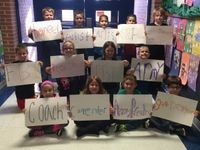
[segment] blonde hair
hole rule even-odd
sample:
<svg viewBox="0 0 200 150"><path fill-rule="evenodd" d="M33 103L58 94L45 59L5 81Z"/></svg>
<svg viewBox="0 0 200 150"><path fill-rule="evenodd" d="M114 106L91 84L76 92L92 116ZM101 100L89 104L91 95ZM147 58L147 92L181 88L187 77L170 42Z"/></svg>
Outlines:
<svg viewBox="0 0 200 150"><path fill-rule="evenodd" d="M53 16L55 12L53 8L49 7L46 7L42 9L42 14L44 17L45 12L52 12Z"/></svg>
<svg viewBox="0 0 200 150"><path fill-rule="evenodd" d="M158 11L163 17L163 20L165 18L166 14L165 15L165 10L161 7L156 7L158 8L154 8L153 13L153 19Z"/></svg>
<svg viewBox="0 0 200 150"><path fill-rule="evenodd" d="M73 42L69 40L67 40L63 42L62 49L63 49L64 45L67 43L68 43L72 44L74 52L74 54L77 54L77 52L75 48L75 46ZM62 51L63 51L63 50L62 50Z"/></svg>

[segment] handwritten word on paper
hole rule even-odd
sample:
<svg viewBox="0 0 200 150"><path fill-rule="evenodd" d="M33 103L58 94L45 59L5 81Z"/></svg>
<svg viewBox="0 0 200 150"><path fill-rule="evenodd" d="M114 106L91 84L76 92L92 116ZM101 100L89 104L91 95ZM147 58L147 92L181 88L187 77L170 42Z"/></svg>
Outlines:
<svg viewBox="0 0 200 150"><path fill-rule="evenodd" d="M122 61L110 60L96 60L92 62L91 69L91 75L96 75L100 77L103 83L104 82L121 82L123 80L124 66L123 62Z"/></svg>
<svg viewBox="0 0 200 150"><path fill-rule="evenodd" d="M62 29L60 20L51 20L47 21L43 21L33 22L32 25L31 29L33 30L33 35L34 41L38 42L39 41L48 41L52 40L61 39L61 33Z"/></svg>
<svg viewBox="0 0 200 150"><path fill-rule="evenodd" d="M52 72L52 76L53 78L66 77L80 76L85 74L85 69L84 58L83 54L79 54L81 55L74 55L70 57L62 56L51 56L51 62Z"/></svg>
<svg viewBox="0 0 200 150"><path fill-rule="evenodd" d="M70 95L70 105L72 114L72 118L75 120L109 120L110 118L110 114L109 109L110 105L109 100L109 95L93 95L89 94L91 95Z"/></svg>
<svg viewBox="0 0 200 150"><path fill-rule="evenodd" d="M86 48L93 48L93 40L92 36L93 32L92 34L92 29L88 29L90 28L86 29L64 29L63 32L64 38L65 40L69 40L73 42L75 44L75 48L77 49Z"/></svg>
<svg viewBox="0 0 200 150"><path fill-rule="evenodd" d="M144 25L142 24L122 24L118 25L118 27L119 35L117 35L117 43L120 44L141 44L146 43L146 38L145 34Z"/></svg>
<svg viewBox="0 0 200 150"><path fill-rule="evenodd" d="M157 96L156 101L153 112L153 116L159 117L162 118L175 122L189 126L191 126L193 121L194 116L193 113L196 109L198 101L193 100L179 96L165 93L159 92L158 92Z"/></svg>
<svg viewBox="0 0 200 150"><path fill-rule="evenodd" d="M100 28L95 27L94 30L94 37L95 35L94 46L97 47L103 47L103 46L106 41L114 41L112 42L116 43L116 39L117 29L107 28L106 29Z"/></svg>
<svg viewBox="0 0 200 150"><path fill-rule="evenodd" d="M133 70L134 68L134 74L137 78L137 80L152 81L161 82L162 80L163 73L164 69L164 61L160 60L146 59L140 59L132 58L131 67Z"/></svg>
<svg viewBox="0 0 200 150"><path fill-rule="evenodd" d="M170 26L146 26L146 30L147 34L146 44L151 45L172 45L173 37L173 28Z"/></svg>
<svg viewBox="0 0 200 150"><path fill-rule="evenodd" d="M150 113L152 110L152 96L150 95L114 95L113 107L114 109L114 119L125 120L132 120L148 118L150 117Z"/></svg>
<svg viewBox="0 0 200 150"><path fill-rule="evenodd" d="M41 73L39 64L34 62L26 62L24 63L18 63L6 64L5 67L6 80L7 86L11 86L22 85L32 84L41 82Z"/></svg>
<svg viewBox="0 0 200 150"><path fill-rule="evenodd" d="M48 98L30 99L26 99L26 104L25 109L26 107L25 116L25 122L26 126L46 125L55 124L63 124L68 122L67 110L66 108L67 102L65 97L56 97L52 98Z"/></svg>

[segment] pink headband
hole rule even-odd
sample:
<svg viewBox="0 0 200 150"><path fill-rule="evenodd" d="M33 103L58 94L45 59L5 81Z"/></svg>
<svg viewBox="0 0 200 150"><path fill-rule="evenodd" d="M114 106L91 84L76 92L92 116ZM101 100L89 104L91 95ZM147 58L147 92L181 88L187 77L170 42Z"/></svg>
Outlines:
<svg viewBox="0 0 200 150"><path fill-rule="evenodd" d="M44 81L43 81L41 85L41 90L43 87L43 86L47 85L51 85L53 88L54 86L53 82L49 81L50 80L46 80Z"/></svg>

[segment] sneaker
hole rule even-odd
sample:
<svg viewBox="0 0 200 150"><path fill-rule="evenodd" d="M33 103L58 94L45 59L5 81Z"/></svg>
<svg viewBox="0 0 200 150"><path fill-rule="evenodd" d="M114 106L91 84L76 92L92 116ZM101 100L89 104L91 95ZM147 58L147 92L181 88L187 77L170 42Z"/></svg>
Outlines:
<svg viewBox="0 0 200 150"><path fill-rule="evenodd" d="M117 127L116 132L127 132L128 131L126 125L122 124L121 124L117 125L116 129Z"/></svg>
<svg viewBox="0 0 200 150"><path fill-rule="evenodd" d="M150 120L149 119L145 121L144 128L147 129L149 128L150 124Z"/></svg>
<svg viewBox="0 0 200 150"><path fill-rule="evenodd" d="M175 129L174 132L176 134L179 136L184 136L185 137L186 136L186 132L184 128L177 128L179 129Z"/></svg>
<svg viewBox="0 0 200 150"><path fill-rule="evenodd" d="M29 135L29 137L39 136L43 136L45 134L44 130L40 129L37 130L33 129L34 130L30 130Z"/></svg>
<svg viewBox="0 0 200 150"><path fill-rule="evenodd" d="M58 130L56 134L56 135L60 137L61 135L62 137L62 135L65 130L66 129L62 128Z"/></svg>

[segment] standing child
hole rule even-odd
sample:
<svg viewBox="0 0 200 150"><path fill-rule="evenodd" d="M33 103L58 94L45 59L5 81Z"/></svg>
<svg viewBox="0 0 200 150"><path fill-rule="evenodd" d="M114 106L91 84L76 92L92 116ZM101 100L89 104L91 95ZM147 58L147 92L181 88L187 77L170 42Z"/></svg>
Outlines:
<svg viewBox="0 0 200 150"><path fill-rule="evenodd" d="M37 42L37 59L43 61L44 64L41 71L42 71L42 80L48 80L50 78L48 74L45 72L45 68L50 65L50 56L60 55L60 42L62 42L62 40L54 40L50 41L45 41ZM42 11L43 20L45 21L49 21L54 19L54 16L55 12L53 8L49 7L45 7ZM28 36L33 39L33 32L37 32L37 31L30 29L29 32Z"/></svg>
<svg viewBox="0 0 200 150"><path fill-rule="evenodd" d="M56 79L58 86L59 96L65 96L69 97L70 94L79 94L80 92L80 88L81 90L82 85L80 85L80 83L84 84L81 82L80 81L80 77L78 76L74 77L66 77L58 78ZM71 57L72 55L76 55L76 50L74 46L74 43L70 41L64 41L63 43L62 50L62 54L67 57ZM47 67L46 69L47 73L50 73L51 75L51 69L52 69L51 67ZM87 61L84 62L87 64Z"/></svg>
<svg viewBox="0 0 200 150"><path fill-rule="evenodd" d="M108 27L109 23L108 16L103 14L103 16L102 14L99 18L99 26L104 29L106 29ZM95 47L94 50L94 59L96 59L100 57L102 57L103 53L102 48L98 47ZM95 41L95 36L94 39Z"/></svg>
<svg viewBox="0 0 200 150"><path fill-rule="evenodd" d="M155 117L151 117L150 119L146 121L145 126L146 128L150 127L154 127L164 132L166 132L172 134L176 134L180 136L185 136L187 135L186 131L190 128L189 127L176 123L163 119ZM182 85L181 83L181 79L177 76L170 76L166 79L167 89L169 93L169 94L180 95ZM198 111L195 111L194 114L197 115L198 113ZM156 107L156 102L153 108L154 110Z"/></svg>
<svg viewBox="0 0 200 150"><path fill-rule="evenodd" d="M24 112L25 104L25 99L29 98L33 98L35 97L34 84L30 84L26 85L23 85L15 86L15 93L16 95L18 108L23 112ZM22 44L18 44L16 48L15 47L16 55L16 61L12 62L15 63L21 63L32 62L27 58L28 56L28 50L26 46L27 45ZM42 62L38 61L38 63L41 67L42 66ZM1 67L4 68L4 64L2 64Z"/></svg>
<svg viewBox="0 0 200 150"><path fill-rule="evenodd" d="M102 129L104 132L106 128L110 125L110 121L108 120L104 120L106 121L100 120L102 121L75 121L75 123L78 128L76 132L77 137L80 137L89 134L99 135L99 133ZM106 90L104 89L100 78L96 76L92 76L88 78L85 88L83 92L83 94L107 94Z"/></svg>
<svg viewBox="0 0 200 150"><path fill-rule="evenodd" d="M56 134L57 136L61 136L64 130L64 127L68 125L68 122L67 124L63 124L49 125L40 126L30 127L28 128L32 128L31 129L29 133L29 137L38 136L42 136L46 134ZM41 98L46 98L55 97L56 95L54 84L51 81L47 80L43 82L42 81L41 88Z"/></svg>
<svg viewBox="0 0 200 150"><path fill-rule="evenodd" d="M123 49L123 58L129 61L130 64L131 62L131 58L136 58L136 45L134 44L124 44ZM136 24L137 22L137 20L136 15L132 14L127 16L126 24Z"/></svg>
<svg viewBox="0 0 200 150"><path fill-rule="evenodd" d="M135 76L132 73L131 75L127 75L124 79L122 83L122 86L123 88L119 90L118 94L122 95L123 94L141 94L141 92L136 89L137 85L137 81ZM114 121L117 123L117 127L116 132L127 131L133 130L143 125L146 120L147 119L144 119L140 120L128 120L118 121Z"/></svg>

